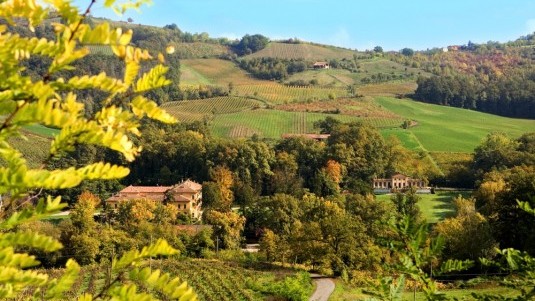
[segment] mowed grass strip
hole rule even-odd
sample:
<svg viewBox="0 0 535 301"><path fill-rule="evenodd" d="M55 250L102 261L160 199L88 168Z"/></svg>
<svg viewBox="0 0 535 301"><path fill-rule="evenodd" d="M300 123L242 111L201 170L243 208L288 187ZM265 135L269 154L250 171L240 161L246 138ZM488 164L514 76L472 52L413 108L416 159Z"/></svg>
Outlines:
<svg viewBox="0 0 535 301"><path fill-rule="evenodd" d="M406 130L412 133L427 151L434 152L464 152L468 153L473 152L474 148L481 143L482 139L488 134L492 132L503 132L513 137L518 137L524 133L535 130L535 120L515 119L463 109L430 104L418 102L408 99L397 99L389 97L376 97L377 103L394 113L403 117L403 118L415 120L417 125ZM404 142L403 135L396 135ZM411 144L406 146L411 148Z"/></svg>
<svg viewBox="0 0 535 301"><path fill-rule="evenodd" d="M387 140L390 136L394 136L399 139L403 146L408 149L414 151L424 151L421 145L416 137L412 132L402 129L398 124L398 128L389 128L381 130L381 135Z"/></svg>

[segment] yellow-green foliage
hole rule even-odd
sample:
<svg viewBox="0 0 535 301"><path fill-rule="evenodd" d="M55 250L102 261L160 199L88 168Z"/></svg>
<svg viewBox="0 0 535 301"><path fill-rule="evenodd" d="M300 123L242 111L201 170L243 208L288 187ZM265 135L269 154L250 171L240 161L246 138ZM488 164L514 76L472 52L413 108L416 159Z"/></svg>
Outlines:
<svg viewBox="0 0 535 301"><path fill-rule="evenodd" d="M53 252L63 247L55 238L16 229L23 223L44 218L62 209L61 198L40 197L41 189L58 189L74 187L84 180L122 178L130 172L127 168L103 162L97 162L82 166L51 170L47 168L48 159L74 149L77 144L91 144L112 149L122 154L126 160L132 161L141 149L132 142L130 135L139 135L139 120L145 116L167 123L175 122L174 118L158 107L155 102L144 97L143 92L169 84L165 77L164 54L156 55L160 63L144 74L139 74L141 61L155 59L147 51L131 46L132 31L110 28L109 23L101 23L93 28L83 22L95 1L88 1L88 9L81 16L69 0L50 0L43 6L43 1L31 0L0 0L0 18L5 20L12 26L28 26L30 30L44 21L53 9L64 22L52 24L56 34L55 39L24 37L11 33L8 26L0 25L0 136L0 156L3 163L0 167L0 194L4 196L0 214L0 299L11 298L32 299L23 293L33 292L33 299L61 299L77 278L80 268L76 262L69 260L63 276L51 281L46 274L30 269L39 264L34 256L17 252L21 247ZM178 253L163 240L141 250L128 252L112 262L112 272L118 276L94 296L88 294L80 296L79 300L150 300L156 297L138 291L133 281L156 290L168 299L196 300L195 294L182 281L143 268L144 258L170 255ZM111 47L113 53L126 64L124 79L110 78L105 73L67 78L55 75L60 71L73 69L72 63L89 54L89 49L81 45L101 45ZM21 151L11 144L12 138L25 137L24 127L36 124L58 128L59 132L49 146L47 157L37 168L30 168ZM76 92L82 89L97 89L106 93L101 110L89 118L85 117L83 103L77 99ZM22 75L24 68L22 62L34 56L48 57L51 63L43 76L37 79ZM148 0L135 0L117 5L114 0L105 0L104 5L121 14L128 8L137 8ZM27 205L40 198L35 207Z"/></svg>

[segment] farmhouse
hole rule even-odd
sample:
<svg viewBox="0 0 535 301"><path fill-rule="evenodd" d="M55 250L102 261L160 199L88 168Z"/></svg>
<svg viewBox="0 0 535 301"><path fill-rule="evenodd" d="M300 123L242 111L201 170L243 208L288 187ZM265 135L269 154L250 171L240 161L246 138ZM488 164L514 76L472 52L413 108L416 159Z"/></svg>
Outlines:
<svg viewBox="0 0 535 301"><path fill-rule="evenodd" d="M400 190L409 188L414 187L419 190L425 189L425 182L420 179L414 179L406 175L400 173L396 173L389 178L379 178L373 180L373 188L375 192L388 192L396 190Z"/></svg>
<svg viewBox="0 0 535 301"><path fill-rule="evenodd" d="M316 62L313 64L313 68L316 69L329 69L330 67L328 63L326 62Z"/></svg>
<svg viewBox="0 0 535 301"><path fill-rule="evenodd" d="M179 212L187 214L193 218L199 219L202 214L201 206L202 204L202 185L191 180L187 180L173 186L129 186L125 188L106 200L106 203L112 208L117 208L120 202L130 200L152 200L158 202L162 202L176 206Z"/></svg>

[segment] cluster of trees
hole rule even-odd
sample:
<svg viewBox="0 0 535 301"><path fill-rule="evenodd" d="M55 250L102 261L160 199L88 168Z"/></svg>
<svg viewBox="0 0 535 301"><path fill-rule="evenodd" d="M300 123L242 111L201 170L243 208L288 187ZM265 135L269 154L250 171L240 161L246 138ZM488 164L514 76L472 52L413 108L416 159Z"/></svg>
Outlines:
<svg viewBox="0 0 535 301"><path fill-rule="evenodd" d="M205 124L175 125L163 127L150 123L144 125L140 142L145 150L136 161L129 166L132 171L123 184L165 185L172 184L181 178L190 178L198 182L209 181L211 177L211 171L218 167L225 167L231 171L234 181L233 189L251 187L255 195L270 195L276 193L288 193L299 197L307 190L322 196L336 194L343 190L358 192L370 191L371 179L398 171L422 178L430 178L436 171L428 168L418 155L410 153L401 146L400 142L392 138L385 140L376 129L366 124L356 123L344 124L333 118L329 118L316 124L322 132L332 134L327 141L321 142L299 137L280 140L274 144L256 139L246 140L224 140L211 138Z"/></svg>
<svg viewBox="0 0 535 301"><path fill-rule="evenodd" d="M394 74L386 74L379 72L381 73L373 74L369 77L364 77L361 79L361 83L367 84L372 83L376 83L387 82L393 80L401 80L407 77L411 77L411 75L403 74L396 75Z"/></svg>
<svg viewBox="0 0 535 301"><path fill-rule="evenodd" d="M497 255L496 248L513 248L535 254L535 249L533 233L529 229L534 226L535 220L531 215L520 208L517 201L527 202L531 206L535 205L533 194L535 190L535 133L531 132L516 139L512 139L501 133L489 134L486 138L475 150L470 171L474 178L476 189L472 197L467 199L459 198L455 200L456 216L442 221L435 227L434 231L444 237L446 241L443 257L465 260L467 259L476 261L480 258L492 259Z"/></svg>
<svg viewBox="0 0 535 301"><path fill-rule="evenodd" d="M535 188L535 133L531 132L514 140L502 134L497 133L489 135L480 146L475 149L474 160L474 168L477 178L476 207L489 221L495 238L502 248L514 248L535 254L535 245L532 231L527 230L534 226L535 220L518 206L517 201L528 202L531 206L535 206L535 199L533 195Z"/></svg>
<svg viewBox="0 0 535 301"><path fill-rule="evenodd" d="M187 86L185 85L181 87L180 94L175 100L187 100L202 99L223 96L228 96L231 92L232 84L228 88L220 86L199 84L200 85L195 85Z"/></svg>
<svg viewBox="0 0 535 301"><path fill-rule="evenodd" d="M122 202L117 210L101 210L96 222L96 208L106 208L99 198L90 192L84 191L78 197L71 209L69 217L57 225L47 222L40 221L26 224L24 228L42 234L50 235L63 243L64 248L51 254L35 253L46 267L57 267L65 264L67 258L74 258L78 263L85 264L108 262L114 257L118 256L132 249L139 249L144 246L149 245L158 239L166 239L169 244L186 256L198 257L202 255L206 256L215 246L212 236L211 228L203 228L195 233L189 233L178 229L175 225L184 223L184 217L180 216L176 207L145 199Z"/></svg>
<svg viewBox="0 0 535 301"><path fill-rule="evenodd" d="M323 198L308 193L299 198L286 194L277 194L259 199L254 205L249 207L246 212L248 231L254 230L261 233L260 246L268 261L306 263L318 269L323 269L331 272L338 276L343 275L347 276L362 270L378 272L385 260L389 260L389 253L385 245L381 244L380 239L389 237L388 221L392 216L392 208L387 202L377 202L372 195L349 194Z"/></svg>
<svg viewBox="0 0 535 301"><path fill-rule="evenodd" d="M435 76L427 78L421 77L417 80L418 87L414 94L415 98L421 101L476 110L504 116L523 118L535 118L535 71L519 73L518 74L493 78L487 81L483 81L474 76L466 75L444 76Z"/></svg>
<svg viewBox="0 0 535 301"><path fill-rule="evenodd" d="M76 187L84 180L117 180L129 173L125 167L101 161L50 164L56 159L82 145L90 145L116 152L124 160L132 162L140 150L128 136L138 134L139 121L145 116L166 123L174 123L174 118L158 107L157 103L145 97L147 91L165 86L172 82L165 78L167 68L163 65L164 53L149 53L131 45L132 32L112 29L106 23L90 26L86 21L95 1L89 2L82 15L69 0L59 0L45 5L38 1L18 1L2 2L0 14L2 36L0 48L12 50L0 53L2 63L0 82L4 96L2 100L2 119L0 129L1 169L0 190L1 198L0 215L0 251L3 259L0 264L0 299L31 299L54 300L73 299L67 295L79 279L81 268L70 252L77 252L80 263L96 254L103 256L116 237L111 233L102 249L97 235L110 229L99 229L93 218L96 197L84 193L73 209L71 224L63 229L39 222L66 207L59 197L52 198L44 189L60 189ZM131 249L116 256L111 252L106 283L99 288L80 297L85 300L145 300L166 299L197 300L195 292L179 279L144 266L144 260L153 257L174 255L179 252L163 239L157 239L139 251ZM21 152L9 142L11 137L25 137L20 128L36 124L58 128L58 133L48 149L48 156L36 167L30 167ZM103 73L77 75L73 63L87 56L89 50L83 46L91 43L114 48L116 57L126 69L120 81ZM85 95L79 92L86 89L99 91L100 108L88 117L84 114L84 103L78 100ZM65 262L65 268L51 276L49 271L33 269L41 263L38 258L51 262L58 251L60 261ZM34 27L50 22L49 17L56 19L53 36L34 36ZM137 7L147 1L140 0L123 4L107 1L103 6L112 7L117 11L125 11L130 7ZM40 67L29 71L35 62Z"/></svg>
<svg viewBox="0 0 535 301"><path fill-rule="evenodd" d="M264 58L244 59L239 61L239 66L255 77L268 80L282 80L295 73L302 72L307 69L307 63L302 59L285 59L264 57Z"/></svg>
<svg viewBox="0 0 535 301"><path fill-rule="evenodd" d="M260 34L250 35L247 34L236 44L231 47L237 54L241 56L250 54L256 52L265 48L269 42L268 38Z"/></svg>

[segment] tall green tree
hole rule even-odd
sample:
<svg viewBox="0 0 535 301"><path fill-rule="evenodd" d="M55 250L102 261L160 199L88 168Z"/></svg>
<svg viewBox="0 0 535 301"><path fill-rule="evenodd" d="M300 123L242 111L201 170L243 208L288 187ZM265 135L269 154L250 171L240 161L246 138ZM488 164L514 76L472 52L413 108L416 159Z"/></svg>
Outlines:
<svg viewBox="0 0 535 301"><path fill-rule="evenodd" d="M79 276L80 266L72 259L68 259L63 276L52 281L45 273L31 269L39 264L35 257L19 251L21 247L29 247L47 252L55 252L63 247L56 238L34 232L17 230L16 227L26 222L42 219L64 208L60 197L54 198L42 194L42 189L62 189L75 187L85 180L122 178L128 174L128 168L103 162L92 162L78 166L54 168L48 165L52 158L73 150L80 144L96 145L116 151L128 161L133 161L141 149L131 141L130 136L139 134L139 120L145 116L165 122L175 122L174 118L158 108L157 104L142 95L147 91L170 84L164 75L168 69L159 62L146 73L140 74L140 62L153 59L148 52L130 45L132 30L112 29L106 21L93 27L84 22L96 1L91 2L82 14L67 0L52 1L43 6L41 1L25 0L13 0L0 2L0 17L9 24L0 26L0 48L7 51L0 51L0 88L1 92L0 103L0 155L3 161L0 167L0 193L3 197L3 206L0 212L0 252L3 258L0 267L4 277L0 277L0 298L66 299L65 293ZM162 240L140 251L131 250L111 263L111 274L138 281L172 299L196 300L196 296L186 285L180 286L181 281L140 266L146 257L177 254L177 250ZM37 168L30 168L20 151L7 142L9 137L24 136L21 127L37 124L60 129L50 146L48 158ZM81 76L63 76L62 72L71 69L74 62L89 54L87 44L109 45L126 68L122 79L109 77L104 73ZM133 281L122 283L117 276L96 295L86 294L79 299L88 300L96 299L149 300L157 297L140 291ZM16 27L24 26L33 31L48 18L52 10L62 21L54 24L55 36L51 38L24 37L14 33ZM89 117L85 115L83 103L76 93L85 89L102 90L101 108ZM33 56L42 57L46 71L36 77L25 75L23 62ZM122 13L130 6L136 7L147 1L133 1L120 6L113 1L106 1L104 5ZM92 227L91 222L85 217L88 210L82 210L76 222L80 227ZM31 288L35 294L30 297L19 295ZM163 62L164 54L158 54L158 59ZM81 236L80 245L85 242Z"/></svg>

